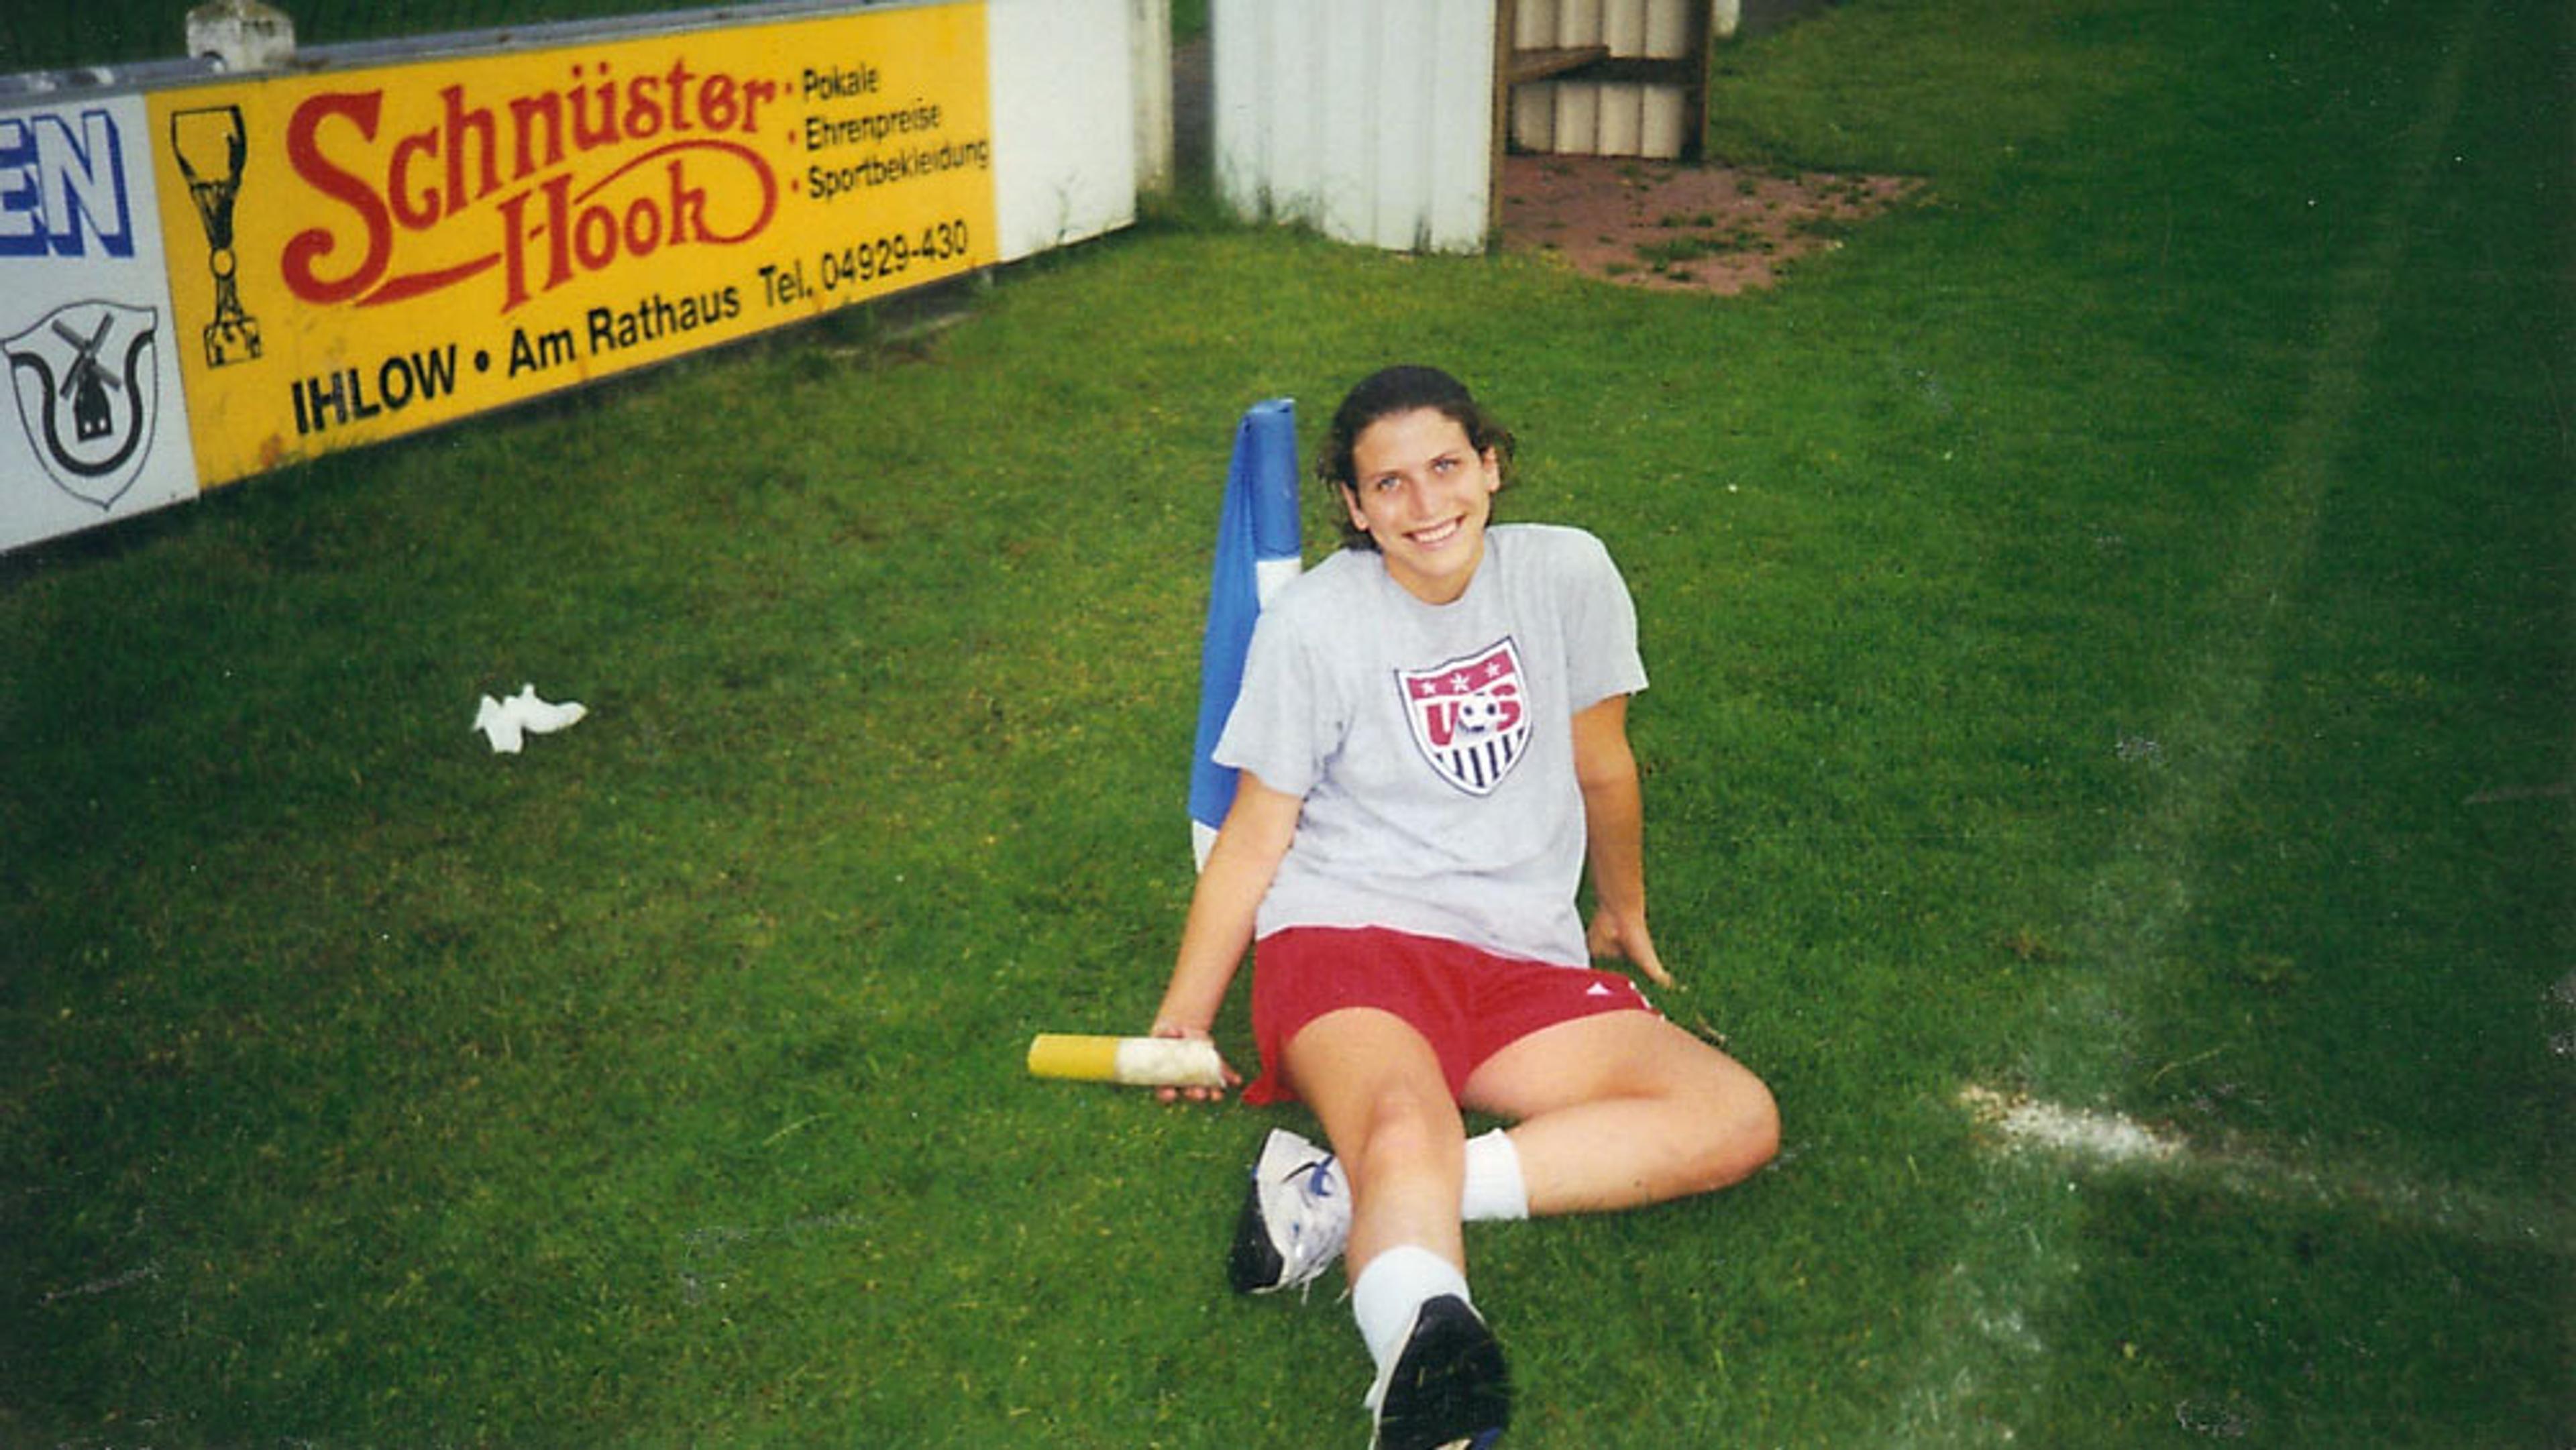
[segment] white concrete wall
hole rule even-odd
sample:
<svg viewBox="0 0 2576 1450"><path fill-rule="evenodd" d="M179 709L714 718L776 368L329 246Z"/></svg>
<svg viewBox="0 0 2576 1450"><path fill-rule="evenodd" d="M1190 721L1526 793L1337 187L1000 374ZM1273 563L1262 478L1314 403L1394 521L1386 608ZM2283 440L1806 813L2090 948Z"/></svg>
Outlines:
<svg viewBox="0 0 2576 1450"><path fill-rule="evenodd" d="M1477 250L1487 242L1491 196L1495 0L1214 0L1211 19L1214 165L1222 193L1239 211L1310 223L1334 238L1391 249Z"/></svg>
<svg viewBox="0 0 2576 1450"><path fill-rule="evenodd" d="M1135 61L1130 0L986 0L999 256L1006 262L1133 223L1139 175Z"/></svg>

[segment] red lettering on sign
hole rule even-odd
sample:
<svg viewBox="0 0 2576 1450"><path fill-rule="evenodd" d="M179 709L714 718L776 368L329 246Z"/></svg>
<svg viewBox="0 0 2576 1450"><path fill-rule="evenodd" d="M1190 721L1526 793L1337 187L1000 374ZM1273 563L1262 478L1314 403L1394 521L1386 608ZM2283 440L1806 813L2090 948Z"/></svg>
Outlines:
<svg viewBox="0 0 2576 1450"><path fill-rule="evenodd" d="M328 204L321 219L289 239L281 254L282 279L293 294L312 303L376 305L430 294L497 267L503 274L503 313L582 275L678 246L732 244L762 234L776 215L780 186L762 151L722 135L756 136L760 109L778 96L777 81L696 71L676 57L666 69L621 81L606 63L572 65L568 85L478 101L460 84L443 87L433 124L383 138L385 91L319 93L296 106L285 129L288 167ZM406 236L419 236L438 262L398 268ZM582 176L583 157L610 148L604 173ZM481 244L456 244L482 227ZM618 154L661 138L639 154Z"/></svg>

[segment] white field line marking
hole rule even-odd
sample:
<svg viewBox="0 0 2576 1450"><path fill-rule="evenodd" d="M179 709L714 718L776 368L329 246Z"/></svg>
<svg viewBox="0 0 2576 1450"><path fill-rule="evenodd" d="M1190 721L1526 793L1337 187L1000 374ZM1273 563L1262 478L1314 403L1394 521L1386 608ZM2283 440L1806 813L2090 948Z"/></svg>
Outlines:
<svg viewBox="0 0 2576 1450"><path fill-rule="evenodd" d="M35 1301L41 1307L76 1298L104 1295L143 1282L160 1278L159 1264L156 1259L134 1269L89 1281L67 1288L45 1292Z"/></svg>
<svg viewBox="0 0 2576 1450"><path fill-rule="evenodd" d="M1973 1085L1960 1092L1960 1101L1978 1121L1999 1131L2009 1146L2041 1148L2113 1164L2170 1160L2184 1151L2184 1145L2120 1114L2079 1110Z"/></svg>
<svg viewBox="0 0 2576 1450"><path fill-rule="evenodd" d="M2113 1112L2074 1108L1971 1084L1957 1098L1974 1120L1994 1133L2005 1153L2042 1153L2055 1161L2108 1170L2139 1169L2192 1177L2242 1197L2362 1215L2386 1226L2433 1231L2492 1246L2538 1247L2576 1257L2576 1211L2565 1205L2493 1194L2456 1185L2431 1186L2356 1160L2314 1167L2247 1144L2205 1145Z"/></svg>
<svg viewBox="0 0 2576 1450"><path fill-rule="evenodd" d="M2120 1005L2168 962L2194 908L2191 878L2199 844L2239 787L2294 588L2307 572L2322 509L2367 393L2366 373L2411 236L2411 227L2457 113L2470 58L2478 50L2491 0L2468 0L2420 111L2392 157L2391 185L2370 241L2334 279L2300 407L2282 429L2276 462L2251 483L2254 499L2233 541L2213 603L2221 624L2205 639L2191 689L2175 700L2156 754L2160 795L2115 844L2081 904L2074 948L2094 969L2048 1008L2054 1029L2031 1047L2029 1070L2042 1083L2108 1084L2131 1040ZM2016 1430L1996 1417L1993 1390L2046 1374L2045 1347L2028 1327L2040 1305L2080 1275L2078 1204L2072 1183L2047 1193L2034 1175L1998 1166L1961 1230L1961 1254L1941 1301L1930 1307L1925 1356L1876 1444L2011 1443Z"/></svg>

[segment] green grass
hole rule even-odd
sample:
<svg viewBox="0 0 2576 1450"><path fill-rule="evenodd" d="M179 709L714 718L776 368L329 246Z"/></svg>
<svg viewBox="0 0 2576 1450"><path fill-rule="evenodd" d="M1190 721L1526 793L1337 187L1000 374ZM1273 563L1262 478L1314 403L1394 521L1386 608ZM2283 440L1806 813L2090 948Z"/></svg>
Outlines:
<svg viewBox="0 0 2576 1450"><path fill-rule="evenodd" d="M2576 1025L2569 748L2575 393L2565 8L2508 0L2301 14L2128 0L1861 1L1724 54L1711 145L1728 158L1919 175L1927 197L1768 294L1725 300L1614 290L1517 258L1402 258L1175 218L1014 271L927 340L827 326L224 491L196 505L0 560L0 1444L1240 1446L1361 1436L1365 1365L1342 1305L1231 1301L1217 1272L1241 1167L1272 1113L1184 1111L1021 1074L1030 1032L1140 1027L1158 996L1190 880L1180 815L1207 544L1234 416L1260 396L1297 396L1310 442L1341 386L1393 356L1450 361L1517 427L1527 476L1505 510L1601 532L1636 590L1653 686L1636 708L1659 944L1689 986L1665 1000L1772 1080L1788 1123L1782 1163L1728 1195L1626 1215L1478 1229L1474 1273L1524 1386L1521 1445L2564 1445L2575 1432L2568 1116ZM2163 1166L2008 1153L1957 1102L1969 1084L2134 1115L2193 1145ZM476 695L527 681L592 706L581 726L497 758L467 729ZM1219 1032L1249 1053L1240 991Z"/></svg>

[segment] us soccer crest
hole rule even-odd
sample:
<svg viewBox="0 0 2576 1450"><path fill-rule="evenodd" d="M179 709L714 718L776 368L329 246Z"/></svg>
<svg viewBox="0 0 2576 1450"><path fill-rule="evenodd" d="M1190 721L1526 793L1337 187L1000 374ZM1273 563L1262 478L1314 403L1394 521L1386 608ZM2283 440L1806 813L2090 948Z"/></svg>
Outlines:
<svg viewBox="0 0 2576 1450"><path fill-rule="evenodd" d="M41 466L57 487L106 511L138 478L147 460L158 411L157 310L101 301L84 301L59 307L18 335L1 340L23 429Z"/></svg>
<svg viewBox="0 0 2576 1450"><path fill-rule="evenodd" d="M1424 671L1398 671L1411 732L1424 757L1439 774L1457 788L1479 797L1491 794L1517 763L1530 739L1532 726L1524 689L1524 677L1514 641L1507 637L1482 651Z"/></svg>

